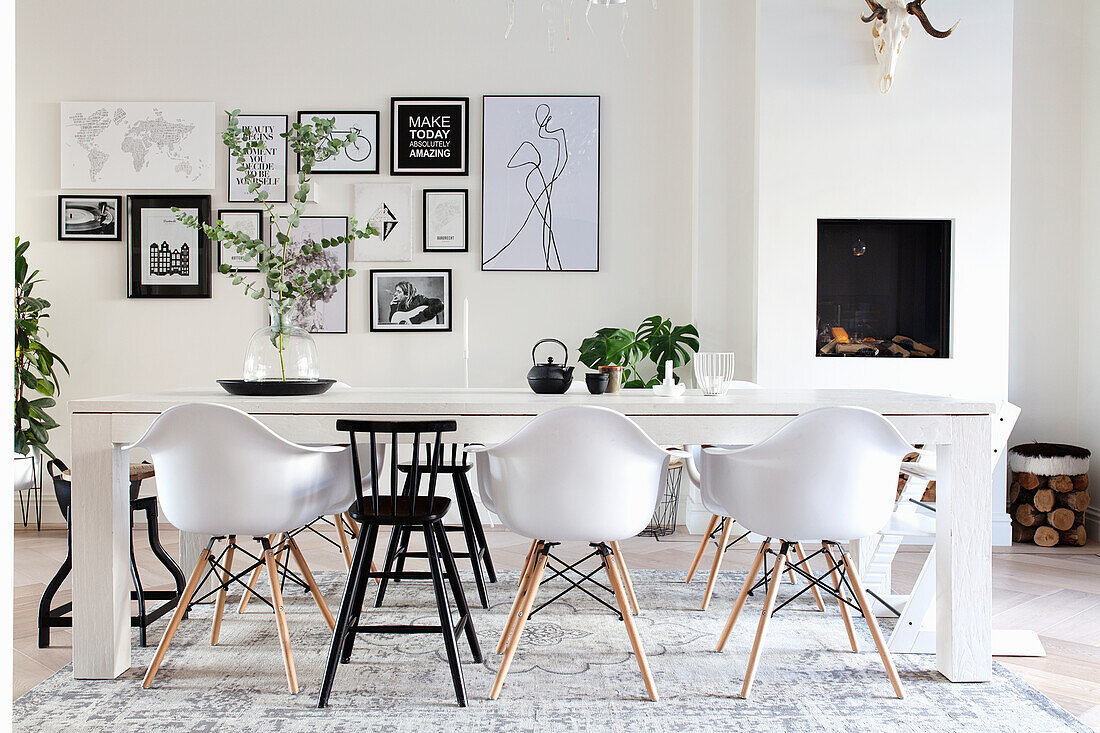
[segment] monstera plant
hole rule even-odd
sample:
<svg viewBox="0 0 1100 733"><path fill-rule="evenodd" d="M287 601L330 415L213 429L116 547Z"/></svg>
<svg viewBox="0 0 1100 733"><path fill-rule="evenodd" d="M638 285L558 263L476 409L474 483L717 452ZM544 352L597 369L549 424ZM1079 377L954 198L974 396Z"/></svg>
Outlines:
<svg viewBox="0 0 1100 733"><path fill-rule="evenodd" d="M661 382L661 370L665 362L671 360L675 369L687 365L699 347L699 333L693 324L675 325L669 320L657 314L646 319L634 330L619 328L602 328L581 342L579 360L591 369L603 366L623 366L623 388L643 388L655 386ZM646 378L641 367L647 361L655 367L654 374ZM647 364L645 372L650 371Z"/></svg>

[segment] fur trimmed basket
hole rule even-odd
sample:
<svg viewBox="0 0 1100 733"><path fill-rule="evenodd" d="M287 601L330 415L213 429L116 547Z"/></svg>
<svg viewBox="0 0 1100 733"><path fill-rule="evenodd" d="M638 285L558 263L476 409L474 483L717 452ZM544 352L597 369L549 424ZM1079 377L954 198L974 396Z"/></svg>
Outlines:
<svg viewBox="0 0 1100 733"><path fill-rule="evenodd" d="M1086 533L1083 525L1084 513L1090 503L1088 472L1091 454L1089 450L1077 446L1049 443L1028 443L1010 448L1008 459L1011 481L1008 492L1008 510L1012 520L1013 542L1032 542L1038 546L1051 547L1059 544L1081 546L1086 543Z"/></svg>

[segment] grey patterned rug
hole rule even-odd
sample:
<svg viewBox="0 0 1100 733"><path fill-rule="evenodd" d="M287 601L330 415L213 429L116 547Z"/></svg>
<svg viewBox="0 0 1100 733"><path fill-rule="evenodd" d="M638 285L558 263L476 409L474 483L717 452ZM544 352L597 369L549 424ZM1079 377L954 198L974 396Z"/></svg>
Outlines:
<svg viewBox="0 0 1100 733"><path fill-rule="evenodd" d="M309 596L288 591L286 603L301 693L288 694L273 617L257 602L243 615L227 612L218 648L209 646L209 608L199 608L182 624L152 689L143 690L139 683L155 649L134 647L132 669L115 681L76 681L67 667L14 702L14 729L29 731L117 730L121 731L268 730L272 731L541 730L684 731L725 729L863 731L1088 731L1078 721L1005 668L995 664L992 683L951 685L935 670L932 656L895 656L907 698L895 699L864 623L856 617L863 652L852 654L835 602L821 614L806 593L773 618L751 700L737 697L762 599L751 597L723 655L712 651L739 584L738 573L724 573L709 612L697 611L704 583L683 584L681 571L638 571L632 574L642 610L637 620L662 700L649 702L623 627L616 617L582 594L574 593L531 618L500 699L487 700L500 657L492 653L517 583L517 573L505 573L491 590L492 609L475 611L475 622L485 655L485 664L464 663L470 707L456 707L441 638L435 635L358 637L352 662L340 668L327 710L314 708L330 636ZM404 582L387 597L387 608L363 622L437 623L429 586ZM344 578L323 572L317 577L335 611ZM158 640L166 620L150 634ZM464 659L469 660L469 649L459 640Z"/></svg>

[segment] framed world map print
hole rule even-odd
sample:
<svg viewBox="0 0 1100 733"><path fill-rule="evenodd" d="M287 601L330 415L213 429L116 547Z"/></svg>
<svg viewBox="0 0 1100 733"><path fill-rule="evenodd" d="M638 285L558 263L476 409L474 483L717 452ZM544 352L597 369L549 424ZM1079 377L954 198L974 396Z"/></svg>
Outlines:
<svg viewBox="0 0 1100 733"><path fill-rule="evenodd" d="M209 190L215 188L214 167L215 155L214 102L61 102L61 188L66 189L152 189Z"/></svg>

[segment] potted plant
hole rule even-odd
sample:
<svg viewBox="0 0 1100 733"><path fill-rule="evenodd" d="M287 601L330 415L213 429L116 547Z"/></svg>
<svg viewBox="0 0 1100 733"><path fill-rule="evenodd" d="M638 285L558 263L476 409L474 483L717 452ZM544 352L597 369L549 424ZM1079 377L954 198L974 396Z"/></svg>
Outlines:
<svg viewBox="0 0 1100 733"><path fill-rule="evenodd" d="M675 369L687 365L699 347L699 335L697 329L691 324L676 326L668 319L655 315L646 319L633 331L621 328L605 328L597 330L594 335L583 340L580 347L580 361L590 368L613 366L622 368L622 387L627 388L646 388L661 384L660 367L667 361L671 360ZM652 376L644 377L640 366L648 359L656 368Z"/></svg>
<svg viewBox="0 0 1100 733"><path fill-rule="evenodd" d="M290 312L299 300L316 298L357 273L353 270L341 268L326 257L326 250L379 234L369 222L363 228L351 217L348 235L306 242L294 247L293 232L300 224L311 188L310 177L314 164L338 153L357 139L354 133L344 137L333 135L335 120L316 117L309 123L294 123L283 136L299 160L297 187L292 199L292 211L281 217L268 201L268 193L245 163L247 156L264 146L264 141L250 130L239 125L240 109L228 113L228 124L222 138L256 203L262 206L271 223L274 236L267 242L228 227L220 220L212 225L203 223L195 217L174 208L179 222L204 232L208 238L256 263L260 273L256 280L247 277L230 264L221 264L218 269L253 299L266 301L269 311L269 325L253 334L245 363L245 380L317 381L316 347L310 334L290 322Z"/></svg>
<svg viewBox="0 0 1100 733"><path fill-rule="evenodd" d="M14 368L14 426L15 488L20 491L37 487L41 469L37 457L43 454L55 457L47 446L50 431L59 426L47 411L56 405L55 398L59 391L57 366L68 372L67 364L44 344L42 338L48 334L41 321L49 316L50 301L33 295L34 286L40 282L38 269L31 272L25 255L31 243L15 237L14 339L15 343Z"/></svg>

